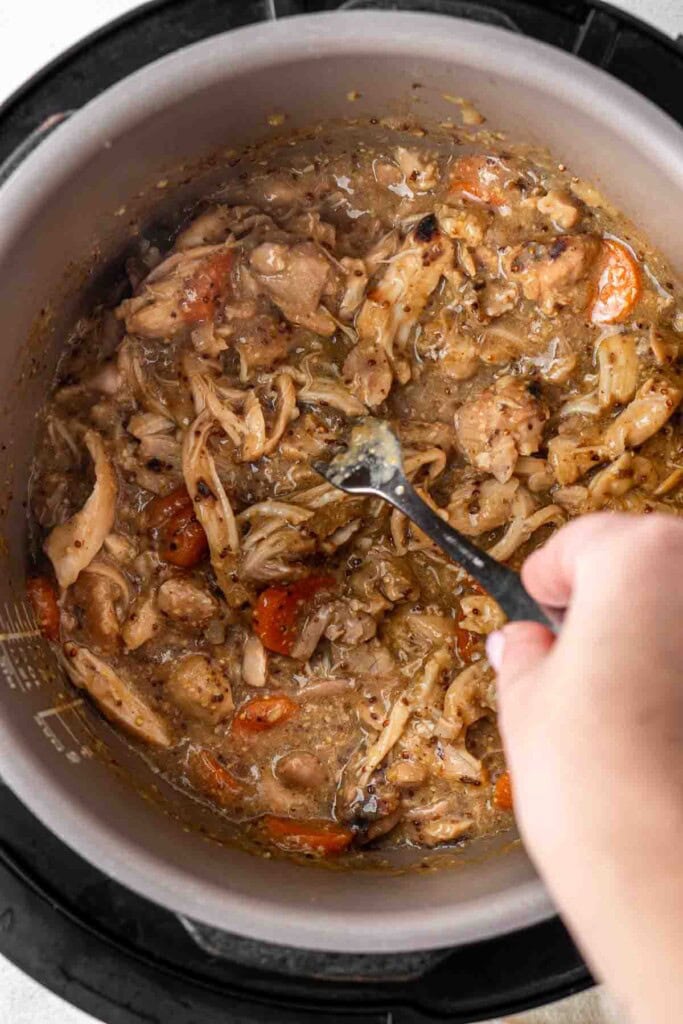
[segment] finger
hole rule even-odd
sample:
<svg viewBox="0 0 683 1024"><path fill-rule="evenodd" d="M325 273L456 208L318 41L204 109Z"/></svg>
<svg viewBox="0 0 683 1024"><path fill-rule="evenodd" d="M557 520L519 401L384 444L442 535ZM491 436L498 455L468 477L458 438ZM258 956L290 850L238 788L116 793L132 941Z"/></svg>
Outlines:
<svg viewBox="0 0 683 1024"><path fill-rule="evenodd" d="M577 561L589 546L607 534L611 536L633 525L633 517L611 513L599 513L585 516L573 521L552 536L546 545L534 552L526 561L522 570L523 581L530 594L538 601L551 607L562 608L568 605L573 590Z"/></svg>
<svg viewBox="0 0 683 1024"><path fill-rule="evenodd" d="M488 638L487 649L492 665L499 673L499 686L502 690L518 677L535 668L544 658L553 645L554 637L551 631L540 624L528 622L516 622L508 624L499 631Z"/></svg>

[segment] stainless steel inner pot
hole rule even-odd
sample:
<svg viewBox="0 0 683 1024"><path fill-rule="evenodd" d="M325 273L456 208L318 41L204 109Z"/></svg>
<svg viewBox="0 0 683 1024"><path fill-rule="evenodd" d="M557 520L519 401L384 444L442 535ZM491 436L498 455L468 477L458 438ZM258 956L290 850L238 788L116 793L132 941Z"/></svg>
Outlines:
<svg viewBox="0 0 683 1024"><path fill-rule="evenodd" d="M263 940L326 950L365 952L410 950L460 944L521 928L552 914L551 902L519 844L497 854L474 843L453 870L396 875L338 872L266 860L211 842L158 810L154 774L136 758L147 800L133 790L115 766L131 762L126 746L63 685L53 680L40 640L32 636L23 604L27 523L24 503L36 422L66 330L86 305L102 271L130 243L130 218L141 208L149 221L168 220L173 208L201 193L216 173L209 162L183 175L179 163L268 135L268 114L284 112L291 127L330 117L413 112L432 119L458 116L442 94L466 96L488 115L490 127L505 129L517 138L549 145L562 161L603 188L678 266L683 266L683 235L671 229L683 192L683 134L677 125L640 96L600 71L545 45L496 29L429 15L360 12L299 17L232 31L171 55L119 83L75 115L29 156L0 191L0 294L3 313L0 370L6 389L0 411L0 469L6 488L1 528L3 632L0 665L0 774L31 810L64 841L120 882L167 907L214 926ZM110 759L90 755L102 739L111 753ZM187 816L180 797L175 797L177 815ZM353 105L346 97L352 89L362 95Z"/></svg>

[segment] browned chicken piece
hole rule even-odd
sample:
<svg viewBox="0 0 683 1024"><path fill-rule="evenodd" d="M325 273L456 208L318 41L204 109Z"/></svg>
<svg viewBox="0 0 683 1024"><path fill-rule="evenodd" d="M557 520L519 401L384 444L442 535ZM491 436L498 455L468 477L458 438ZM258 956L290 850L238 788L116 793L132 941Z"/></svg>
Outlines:
<svg viewBox="0 0 683 1024"><path fill-rule="evenodd" d="M76 581L79 575L92 561L100 550L114 523L118 487L116 473L107 453L101 436L92 430L85 433L85 443L94 464L95 482L92 492L82 508L64 523L54 527L44 544L44 549L52 563L60 586L66 588Z"/></svg>
<svg viewBox="0 0 683 1024"><path fill-rule="evenodd" d="M664 378L651 378L640 387L633 400L609 426L604 435L605 443L612 454L619 454L629 447L637 447L660 430L677 409L683 396L683 390Z"/></svg>
<svg viewBox="0 0 683 1024"><path fill-rule="evenodd" d="M452 264L453 253L451 241L440 231L436 217L432 214L423 218L407 236L399 253L392 259L379 282L368 295L357 318L358 345L350 354L344 366L344 376L351 387L367 405L376 406L386 399L391 386L391 373L403 383L410 379L411 371L403 353L410 333L447 268Z"/></svg>
<svg viewBox="0 0 683 1024"><path fill-rule="evenodd" d="M220 292L229 286L233 250L223 245L200 246L171 254L145 278L137 295L122 302L115 313L123 321L129 334L169 341L196 321L210 319L217 306Z"/></svg>
<svg viewBox="0 0 683 1024"><path fill-rule="evenodd" d="M232 712L234 706L229 682L215 662L205 655L194 654L185 657L173 664L170 670L165 690L169 699L191 717L216 725L225 720Z"/></svg>
<svg viewBox="0 0 683 1024"><path fill-rule="evenodd" d="M129 599L129 587L124 577L115 569L109 574L106 570L108 566L104 565L105 572L97 572L98 564L94 561L88 569L81 573L72 590L73 599L82 616L85 629L98 648L105 653L110 653L116 649L121 630L120 613L122 618Z"/></svg>
<svg viewBox="0 0 683 1024"><path fill-rule="evenodd" d="M505 482L512 476L519 456L532 454L539 449L545 424L549 415L545 402L533 394L533 384L518 378L502 377L476 398L460 407L455 416L455 422L458 445L470 463L478 469L492 473L498 481Z"/></svg>
<svg viewBox="0 0 683 1024"><path fill-rule="evenodd" d="M509 279L520 284L525 298L537 304L544 313L551 315L561 308L568 307L577 312L583 311L588 304L593 287L592 277L601 249L601 241L596 235L561 235L548 244L530 241L512 249L504 261Z"/></svg>
<svg viewBox="0 0 683 1024"><path fill-rule="evenodd" d="M85 647L69 642L64 645L64 663L66 670L74 685L86 691L106 717L134 737L153 746L168 748L172 745L171 731L165 720L136 692L131 684Z"/></svg>
<svg viewBox="0 0 683 1024"><path fill-rule="evenodd" d="M597 355L599 370L598 398L601 408L608 409L617 404L625 404L633 398L637 387L639 371L639 361L636 348L636 338L627 332L603 338L598 346Z"/></svg>
<svg viewBox="0 0 683 1024"><path fill-rule="evenodd" d="M151 590L142 592L135 601L122 627L121 634L127 651L136 650L154 637L163 627L162 618L157 605L155 592Z"/></svg>
<svg viewBox="0 0 683 1024"><path fill-rule="evenodd" d="M563 189L551 189L546 195L539 198L537 202L537 208L539 212L548 217L562 230L569 230L577 225L581 217L581 205L579 200Z"/></svg>
<svg viewBox="0 0 683 1024"><path fill-rule="evenodd" d="M278 759L275 768L276 775L286 786L301 790L315 789L324 784L326 780L326 773L324 767L315 755L306 751L291 751Z"/></svg>
<svg viewBox="0 0 683 1024"><path fill-rule="evenodd" d="M239 220L239 216L233 208L223 205L218 205L212 207L193 219L189 225L177 236L174 247L175 251L182 251L202 246L221 244L226 241L236 220Z"/></svg>
<svg viewBox="0 0 683 1024"><path fill-rule="evenodd" d="M278 306L287 320L325 336L331 336L337 328L334 320L320 302L331 271L330 263L313 242L301 242L290 246L282 243L265 242L252 251L250 258L250 267L257 279L273 302Z"/></svg>
<svg viewBox="0 0 683 1024"><path fill-rule="evenodd" d="M359 341L349 354L344 364L343 370L344 380L348 386L364 405L372 407L380 405L389 395L393 381L393 373L391 363L382 344L369 341Z"/></svg>
<svg viewBox="0 0 683 1024"><path fill-rule="evenodd" d="M283 321L277 324L270 315L258 314L252 317L235 321L232 326L231 341L240 356L240 361L247 375L256 370L270 370L287 357L290 349L295 342L295 337L289 325Z"/></svg>
<svg viewBox="0 0 683 1024"><path fill-rule="evenodd" d="M202 246L224 243L230 235L240 238L260 227L273 226L272 218L257 207L245 205L228 206L224 205L217 205L211 207L197 217L177 236L174 246L174 252L182 251Z"/></svg>
<svg viewBox="0 0 683 1024"><path fill-rule="evenodd" d="M348 257L341 258L340 264L345 273L344 290L339 309L340 319L350 322L363 301L368 281L368 277L364 261L360 259L355 259Z"/></svg>
<svg viewBox="0 0 683 1024"><path fill-rule="evenodd" d="M675 365L680 355L681 349L681 342L674 332L656 326L652 324L649 331L649 340L651 352L658 366L662 367Z"/></svg>
<svg viewBox="0 0 683 1024"><path fill-rule="evenodd" d="M507 522L511 514L512 506L521 485L517 479L511 479L503 483L493 478L489 478L482 481L473 481L460 485L453 490L449 498L447 509L449 523L466 536L477 536L498 528Z"/></svg>
<svg viewBox="0 0 683 1024"><path fill-rule="evenodd" d="M465 333L458 324L452 310L446 309L433 319L424 325L415 346L422 357L433 360L438 370L457 380L465 380L473 377L480 365L479 348L473 336Z"/></svg>
<svg viewBox="0 0 683 1024"><path fill-rule="evenodd" d="M436 209L440 224L447 235L456 240L462 241L469 246L477 246L483 244L491 219L491 215L489 211L483 208L472 208L464 210L447 206L441 206Z"/></svg>
<svg viewBox="0 0 683 1024"><path fill-rule="evenodd" d="M176 621L193 623L205 621L213 616L218 610L218 603L203 585L190 577L177 576L167 580L159 588L157 600L160 611L170 618Z"/></svg>
<svg viewBox="0 0 683 1024"><path fill-rule="evenodd" d="M404 178L405 182L411 190L418 192L428 191L437 185L439 178L439 169L437 161L427 153L418 149L402 147L397 147L395 151L395 158Z"/></svg>
<svg viewBox="0 0 683 1024"><path fill-rule="evenodd" d="M308 210L287 218L284 222L287 231L307 237L309 240L317 242L326 247L333 248L336 242L336 230L333 224L323 221L318 211Z"/></svg>
<svg viewBox="0 0 683 1024"><path fill-rule="evenodd" d="M587 444L571 436L557 435L548 442L548 461L558 483L563 486L572 485L592 469L609 459L610 453L606 445L600 443L592 444Z"/></svg>

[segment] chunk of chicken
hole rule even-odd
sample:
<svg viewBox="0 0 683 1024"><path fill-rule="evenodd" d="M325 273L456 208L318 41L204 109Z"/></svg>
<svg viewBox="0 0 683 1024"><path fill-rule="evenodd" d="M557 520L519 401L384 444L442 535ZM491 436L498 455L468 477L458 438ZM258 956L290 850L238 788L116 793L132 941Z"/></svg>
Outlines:
<svg viewBox="0 0 683 1024"><path fill-rule="evenodd" d="M98 648L105 652L112 652L116 647L121 628L120 618L124 616L130 599L130 588L127 580L116 567L100 559L96 559L80 575L73 587L73 597L82 614L85 627L88 634L95 642Z"/></svg>
<svg viewBox="0 0 683 1024"><path fill-rule="evenodd" d="M246 685L258 688L264 687L267 680L267 655L264 645L256 635L250 635L245 639L242 658L242 678Z"/></svg>
<svg viewBox="0 0 683 1024"><path fill-rule="evenodd" d="M511 479L519 455L531 455L539 449L544 426L549 416L546 404L532 393L530 384L514 377L505 377L497 380L491 388L485 390L476 398L462 405L455 415L456 434L459 446L470 463L477 468L491 473L502 483Z"/></svg>
<svg viewBox="0 0 683 1024"><path fill-rule="evenodd" d="M596 266L601 249L600 239L592 235L576 235L572 236L559 236L550 243L528 242L513 249L505 261L509 278L520 283L525 297L538 305L543 312L550 315L559 308L568 307L577 312L583 311L588 304L592 288L591 276Z"/></svg>
<svg viewBox="0 0 683 1024"><path fill-rule="evenodd" d="M633 400L609 426L605 432L604 441L610 451L614 455L621 454L626 448L639 446L661 429L677 409L683 396L683 390L666 379L650 378L638 390Z"/></svg>
<svg viewBox="0 0 683 1024"><path fill-rule="evenodd" d="M458 674L450 684L444 697L443 714L445 718L456 725L457 731L453 739L484 715L491 707L491 691L494 674L488 662L484 659L470 665Z"/></svg>
<svg viewBox="0 0 683 1024"><path fill-rule="evenodd" d="M356 394L368 405L377 406L387 397L387 362L403 384L410 378L410 368L403 356L403 351L413 328L445 271L452 263L453 253L452 244L440 230L436 217L432 214L423 218L409 234L398 253L390 262L380 282L368 295L358 315L357 326L361 356L354 348L344 364L344 376ZM375 378L372 387L364 376L368 369Z"/></svg>
<svg viewBox="0 0 683 1024"><path fill-rule="evenodd" d="M157 597L159 610L173 620L181 622L200 623L205 621L215 615L218 609L218 603L205 587L196 580L190 577L176 576L167 580L160 586Z"/></svg>
<svg viewBox="0 0 683 1024"><path fill-rule="evenodd" d="M211 318L219 300L229 287L232 261L231 247L220 245L203 245L170 255L145 278L137 295L122 302L117 309L116 316L123 320L129 333L140 337L167 340L174 339L189 323Z"/></svg>
<svg viewBox="0 0 683 1024"><path fill-rule="evenodd" d="M576 226L581 217L580 201L568 192L562 189L551 189L546 195L539 198L536 205L539 212L548 217L562 230L569 230Z"/></svg>
<svg viewBox="0 0 683 1024"><path fill-rule="evenodd" d="M172 744L172 734L166 721L140 696L134 691L132 684L119 675L108 665L85 647L69 642L64 645L64 664L69 677L78 688L85 690L106 717L137 739L154 746L169 748Z"/></svg>
<svg viewBox="0 0 683 1024"><path fill-rule="evenodd" d="M219 724L232 714L234 707L230 684L216 663L206 655L194 654L185 657L175 663L171 668L166 686L166 694L181 710L196 719L215 725Z"/></svg>
<svg viewBox="0 0 683 1024"><path fill-rule="evenodd" d="M451 310L445 310L424 326L415 344L421 356L435 361L440 371L457 380L465 380L471 378L476 372L479 366L479 350L474 338L464 332L457 326Z"/></svg>
<svg viewBox="0 0 683 1024"><path fill-rule="evenodd" d="M286 786L301 790L312 790L318 788L326 782L326 773L323 765L315 755L306 751L291 751L278 759L275 768L277 776Z"/></svg>
<svg viewBox="0 0 683 1024"><path fill-rule="evenodd" d="M220 244L226 241L236 218L236 214L233 208L223 205L217 205L210 208L192 220L188 226L178 234L174 246L176 252L203 246Z"/></svg>
<svg viewBox="0 0 683 1024"><path fill-rule="evenodd" d="M85 444L94 463L95 483L92 491L83 508L63 524L56 526L49 535L43 548L52 562L60 587L66 588L75 582L79 575L92 561L100 550L114 523L118 490L116 473L107 455L102 437L92 430L85 433Z"/></svg>
<svg viewBox="0 0 683 1024"><path fill-rule="evenodd" d="M400 697L394 703L385 726L375 742L371 744L361 761L359 778L359 782L362 787L366 786L374 772L399 740L411 716L416 709L423 706L433 697L438 683L451 661L451 656L446 648L442 648L431 655Z"/></svg>
<svg viewBox="0 0 683 1024"><path fill-rule="evenodd" d="M565 518L563 511L558 505L553 504L544 506L530 514L516 516L511 522L503 537L488 551L489 555L499 561L504 561L510 558L515 551L530 539L535 532L542 527L552 525L559 527L563 525Z"/></svg>
<svg viewBox="0 0 683 1024"><path fill-rule="evenodd" d="M651 351L658 366L670 366L675 364L679 357L680 353L680 340L674 333L651 324L649 331L649 342Z"/></svg>
<svg viewBox="0 0 683 1024"><path fill-rule="evenodd" d="M574 437L562 435L557 435L551 439L548 445L548 461L558 483L563 486L572 485L590 470L605 461L609 458L609 448L603 444L584 444Z"/></svg>
<svg viewBox="0 0 683 1024"><path fill-rule="evenodd" d="M439 172L438 163L426 153L418 149L410 149L399 145L395 150L395 158L406 183L411 190L418 192L425 192L436 187L439 179Z"/></svg>
<svg viewBox="0 0 683 1024"><path fill-rule="evenodd" d="M500 628L504 625L506 618L500 607L495 600L488 595L473 595L462 598L461 605L463 616L459 623L460 628L477 634L486 635Z"/></svg>
<svg viewBox="0 0 683 1024"><path fill-rule="evenodd" d="M657 484L657 474L650 460L627 450L614 462L597 473L591 481L588 487L589 496L593 507L597 509L603 507L612 497L620 497L637 487L642 487L648 490L654 490Z"/></svg>
<svg viewBox="0 0 683 1024"><path fill-rule="evenodd" d="M466 536L476 536L498 528L506 523L510 517L512 506L520 486L519 480L511 479L503 483L490 477L482 481L473 481L456 487L451 493L447 507L449 523Z"/></svg>
<svg viewBox="0 0 683 1024"><path fill-rule="evenodd" d="M484 208L470 208L465 210L447 206L438 206L436 210L439 222L445 233L451 238L463 242L468 246L479 246L484 242L491 219L491 213Z"/></svg>
<svg viewBox="0 0 683 1024"><path fill-rule="evenodd" d="M622 333L603 338L599 344L597 354L599 370L598 399L601 409L608 409L617 404L626 404L632 399L636 391L638 381L639 365L635 337L630 334Z"/></svg>
<svg viewBox="0 0 683 1024"><path fill-rule="evenodd" d="M381 404L389 395L393 381L393 373L390 360L381 344L365 340L357 343L346 358L343 368L344 379L351 390L365 406L375 407Z"/></svg>
<svg viewBox="0 0 683 1024"><path fill-rule="evenodd" d="M125 646L128 651L136 650L151 639L161 627L162 622L154 591L148 590L141 593L136 600L122 628L122 635Z"/></svg>
<svg viewBox="0 0 683 1024"><path fill-rule="evenodd" d="M312 242L297 243L292 246L274 242L265 242L252 251L250 258L250 267L273 302L279 307L286 319L324 336L333 335L337 325L327 310L319 304L330 273L330 262Z"/></svg>

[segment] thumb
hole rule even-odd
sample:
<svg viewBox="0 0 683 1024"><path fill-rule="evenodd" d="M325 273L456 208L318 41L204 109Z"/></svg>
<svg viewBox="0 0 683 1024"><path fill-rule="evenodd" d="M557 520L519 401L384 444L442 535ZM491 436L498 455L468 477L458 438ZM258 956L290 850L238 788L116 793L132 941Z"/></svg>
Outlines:
<svg viewBox="0 0 683 1024"><path fill-rule="evenodd" d="M498 675L499 686L503 688L515 679L536 667L543 659L554 643L554 637L551 631L540 624L529 622L513 622L506 625L503 629L491 634L487 639L487 654L491 664Z"/></svg>

